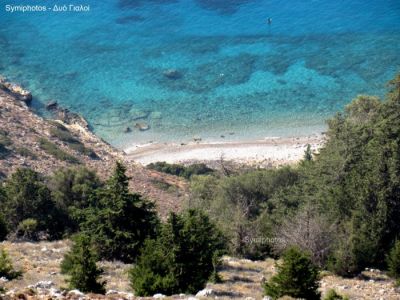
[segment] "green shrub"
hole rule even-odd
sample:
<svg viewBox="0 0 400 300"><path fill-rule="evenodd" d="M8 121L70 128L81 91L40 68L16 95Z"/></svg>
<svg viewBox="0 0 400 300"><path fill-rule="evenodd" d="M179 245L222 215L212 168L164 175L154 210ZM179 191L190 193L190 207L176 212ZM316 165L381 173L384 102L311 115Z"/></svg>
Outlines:
<svg viewBox="0 0 400 300"><path fill-rule="evenodd" d="M150 296L157 292L166 294L189 293L194 293L203 288L210 276L216 269L217 261L222 252L216 252L224 249L224 240L221 234L205 215L197 211L191 210L179 215L171 214L166 224L163 225L160 234L156 240L147 240L135 266L130 271L130 277L131 283L136 295L145 296Z"/></svg>
<svg viewBox="0 0 400 300"><path fill-rule="evenodd" d="M42 177L36 172L30 169L19 169L6 180L4 185L5 197L2 209L10 231L14 232L18 232L18 226L24 221L28 219L35 219L37 222L36 233L45 232L52 237L59 237L61 233L60 223L58 211L52 199L50 190L46 186ZM30 229L33 222L28 221ZM34 234L31 230L30 234Z"/></svg>
<svg viewBox="0 0 400 300"><path fill-rule="evenodd" d="M4 219L4 217L0 211L0 242L4 240L5 240L6 237L8 233L8 230L7 225Z"/></svg>
<svg viewBox="0 0 400 300"><path fill-rule="evenodd" d="M348 300L350 299L346 296L343 296L339 294L333 289L329 290L324 298L324 300Z"/></svg>
<svg viewBox="0 0 400 300"><path fill-rule="evenodd" d="M37 240L38 236L37 237L38 231L38 221L34 219L30 218L24 220L18 224L17 231L17 235L20 237L32 240Z"/></svg>
<svg viewBox="0 0 400 300"><path fill-rule="evenodd" d="M23 147L18 147L20 148L16 148L15 151L18 154L24 157L28 157L34 159L34 160L38 158L37 157L32 151L27 148Z"/></svg>
<svg viewBox="0 0 400 300"><path fill-rule="evenodd" d="M189 179L194 175L206 175L211 174L215 171L213 170L202 163L186 166L178 164L169 164L165 162L158 162L147 165L147 168L161 172Z"/></svg>
<svg viewBox="0 0 400 300"><path fill-rule="evenodd" d="M97 190L103 185L95 172L83 167L74 167L72 168L63 168L58 170L53 173L49 180L49 186L54 200L58 208L63 215L62 219L63 227L70 232L74 232L78 230L82 215L80 211L89 207L91 199Z"/></svg>
<svg viewBox="0 0 400 300"><path fill-rule="evenodd" d="M400 279L400 240L397 240L389 253L387 257L387 262L389 273L390 276L396 279Z"/></svg>
<svg viewBox="0 0 400 300"><path fill-rule="evenodd" d="M11 152L9 148L13 143L10 137L9 138L9 134L7 131L0 129L0 159L5 159L9 154L10 156Z"/></svg>
<svg viewBox="0 0 400 300"><path fill-rule="evenodd" d="M0 145L7 146L8 146L12 145L12 141L9 137L8 134L9 133L4 130L0 129Z"/></svg>
<svg viewBox="0 0 400 300"><path fill-rule="evenodd" d="M99 277L103 274L103 270L96 265L98 258L95 249L92 245L90 237L81 234L75 237L71 250L65 254L64 258L61 264L61 269L63 273L69 275L68 281L70 289L77 289L86 293L94 293L105 294L105 282L100 282Z"/></svg>
<svg viewBox="0 0 400 300"><path fill-rule="evenodd" d="M83 143L78 139L72 135L68 129L62 125L58 123L59 124L55 127L50 128L50 132L51 136L56 138L62 141L68 145L68 147L82 154L89 156L89 157L94 159L98 158L97 154L91 149L85 147Z"/></svg>
<svg viewBox="0 0 400 300"><path fill-rule="evenodd" d="M91 202L93 205L85 210L84 215L84 220L81 225L82 229L89 233L93 238L97 249L101 258L110 260L117 259L127 263L133 262L136 258L146 238L151 238L155 236L159 221L156 212L154 208L154 204L144 199L138 194L134 194L129 191L129 178L125 175L126 169L121 163L117 163L114 173L107 182L104 188L98 189Z"/></svg>
<svg viewBox="0 0 400 300"><path fill-rule="evenodd" d="M76 164L79 164L80 162L77 158L64 151L61 149L55 144L44 138L40 138L39 140L39 144L40 148L46 152L47 154L51 155L57 159L62 160L60 161L65 161Z"/></svg>
<svg viewBox="0 0 400 300"><path fill-rule="evenodd" d="M316 299L314 300L320 299L320 295L318 291L318 269L313 264L309 256L296 248L289 248L282 256L283 261L281 264L277 264L277 274L270 279L264 286L265 294L275 299L277 299L283 296L290 296L296 298L302 298L310 300Z"/></svg>
<svg viewBox="0 0 400 300"><path fill-rule="evenodd" d="M15 271L10 258L8 254L4 249L0 249L0 278L3 277L7 278L8 280L12 280L21 276L23 272L17 271Z"/></svg>

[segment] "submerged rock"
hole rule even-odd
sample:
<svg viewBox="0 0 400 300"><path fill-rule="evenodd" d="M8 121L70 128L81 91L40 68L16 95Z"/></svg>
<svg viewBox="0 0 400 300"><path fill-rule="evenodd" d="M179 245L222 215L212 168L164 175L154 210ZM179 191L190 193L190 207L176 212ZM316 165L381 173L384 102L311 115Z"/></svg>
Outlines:
<svg viewBox="0 0 400 300"><path fill-rule="evenodd" d="M167 69L169 70L165 70L163 73L164 76L169 79L174 79L174 80L182 78L182 75L178 70L174 69Z"/></svg>
<svg viewBox="0 0 400 300"><path fill-rule="evenodd" d="M139 122L141 123L136 123L135 126L135 128L139 129L141 131L146 131L150 129L150 127L147 123L143 122Z"/></svg>
<svg viewBox="0 0 400 300"><path fill-rule="evenodd" d="M134 121L136 120L143 119L147 119L150 113L146 111L140 110L142 109L133 108L131 109L130 109L128 114L129 114L130 119Z"/></svg>
<svg viewBox="0 0 400 300"><path fill-rule="evenodd" d="M58 105L57 101L53 100L49 101L46 105L46 109L48 110L52 110L57 109Z"/></svg>

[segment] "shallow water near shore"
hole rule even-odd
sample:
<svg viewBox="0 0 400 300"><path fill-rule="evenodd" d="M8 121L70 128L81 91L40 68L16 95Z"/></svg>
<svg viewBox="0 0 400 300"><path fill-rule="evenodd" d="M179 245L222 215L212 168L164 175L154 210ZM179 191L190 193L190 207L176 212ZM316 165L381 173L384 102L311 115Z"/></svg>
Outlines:
<svg viewBox="0 0 400 300"><path fill-rule="evenodd" d="M396 0L372 1L353 0L344 2L324 0L305 1L251 0L125 0L113 1L83 0L78 3L90 5L90 13L7 13L1 6L0 15L0 73L30 89L34 96L34 107L42 114L47 115L43 105L50 100L57 100L59 104L83 115L96 133L118 147L150 142L188 141L196 136L209 140L255 139L270 136L297 136L318 133L326 129L323 121L340 109L358 94L385 95L385 82L400 70L400 2ZM48 4L50 1L38 0L35 4ZM140 131L145 125L149 126L150 130ZM132 132L123 133L128 126ZM273 19L268 25L267 18Z"/></svg>

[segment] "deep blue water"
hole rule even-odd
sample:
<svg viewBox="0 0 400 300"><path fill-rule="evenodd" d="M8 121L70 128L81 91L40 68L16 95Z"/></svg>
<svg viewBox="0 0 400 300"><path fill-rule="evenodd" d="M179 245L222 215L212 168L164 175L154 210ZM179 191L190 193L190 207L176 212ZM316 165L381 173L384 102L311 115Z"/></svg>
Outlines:
<svg viewBox="0 0 400 300"><path fill-rule="evenodd" d="M54 100L87 118L95 132L113 144L120 146L151 141L185 141L197 136L212 140L245 138L249 139L270 136L293 136L320 132L325 129L324 120L339 110L358 94L385 95L385 82L400 70L400 0L394 0L253 0L80 0L63 1L45 0L0 0L0 73L22 84L34 93L36 109L43 113L42 103ZM90 4L90 13L5 13L5 4L21 4ZM136 122L147 122L151 129L142 133L133 127ZM182 77L175 79L167 78L163 73L169 69L176 69ZM129 125L133 132L126 134L122 130ZM272 18L270 26L265 21Z"/></svg>

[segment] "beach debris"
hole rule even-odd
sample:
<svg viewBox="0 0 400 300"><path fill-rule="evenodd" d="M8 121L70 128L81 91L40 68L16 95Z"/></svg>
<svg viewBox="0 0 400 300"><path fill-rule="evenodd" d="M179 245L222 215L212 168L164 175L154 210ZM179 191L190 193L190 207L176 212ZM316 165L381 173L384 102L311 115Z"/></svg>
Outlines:
<svg viewBox="0 0 400 300"><path fill-rule="evenodd" d="M132 131L130 127L126 127L124 130L124 133L130 133Z"/></svg>
<svg viewBox="0 0 400 300"><path fill-rule="evenodd" d="M174 69L168 69L163 72L163 74L166 78L176 80L182 78L182 75L178 70Z"/></svg>
<svg viewBox="0 0 400 300"><path fill-rule="evenodd" d="M47 106L45 106L47 110L52 110L57 109L58 105L57 101L55 100L51 100L45 105Z"/></svg>
<svg viewBox="0 0 400 300"><path fill-rule="evenodd" d="M20 100L25 102L26 104L30 103L32 99L32 95L30 91L23 89L20 85L10 82L4 77L0 76L0 88L9 92L15 96Z"/></svg>
<svg viewBox="0 0 400 300"><path fill-rule="evenodd" d="M136 123L134 127L140 130L141 131L146 131L150 129L150 127L147 123L143 122L140 122Z"/></svg>

